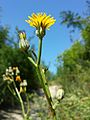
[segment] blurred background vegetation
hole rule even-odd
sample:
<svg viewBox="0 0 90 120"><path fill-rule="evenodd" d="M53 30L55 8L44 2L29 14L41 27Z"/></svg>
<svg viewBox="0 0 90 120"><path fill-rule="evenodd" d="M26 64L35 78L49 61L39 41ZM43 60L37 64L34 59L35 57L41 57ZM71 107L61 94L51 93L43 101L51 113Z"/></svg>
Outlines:
<svg viewBox="0 0 90 120"><path fill-rule="evenodd" d="M88 11L86 11L86 13L83 17L77 13L73 13L72 11L63 11L60 13L60 17L61 23L59 24L66 25L67 27L70 31L70 36L72 36L71 43L72 41L72 46L57 57L57 71L55 75L48 70L46 74L47 79L49 79L49 84L58 84L63 85L63 87L65 91L65 96L63 100L61 102L57 110L58 115L57 115L59 119L61 116L61 120L89 120L90 118L90 112L89 108L90 104L90 3L88 0L87 3ZM17 41L12 37L10 37L9 28L5 26L0 26L0 106L5 105L11 105L11 100L13 105L15 101L13 97L11 98L11 94L8 89L6 85L2 80L2 76L5 72L6 68L10 66L18 66L20 70L22 79L26 79L28 83L27 89L28 93L39 88L40 88L40 84L37 78L37 76L33 67L29 62L24 53L19 49L18 44L19 41L18 38L17 30L16 29ZM80 35L80 39L76 40L74 39L72 35L73 35L76 30ZM43 61L42 63L44 67L48 67ZM33 39L33 37L31 36L29 40ZM35 49L32 44L32 49L35 50ZM29 51L29 55L33 57L30 52Z"/></svg>

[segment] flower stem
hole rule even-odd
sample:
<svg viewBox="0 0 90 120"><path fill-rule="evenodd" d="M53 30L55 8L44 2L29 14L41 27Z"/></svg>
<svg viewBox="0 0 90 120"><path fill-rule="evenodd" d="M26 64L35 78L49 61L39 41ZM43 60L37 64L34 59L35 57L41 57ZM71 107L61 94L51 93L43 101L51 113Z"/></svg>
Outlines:
<svg viewBox="0 0 90 120"><path fill-rule="evenodd" d="M36 63L34 61L31 57L28 57L29 61L35 66L33 67L36 67Z"/></svg>
<svg viewBox="0 0 90 120"><path fill-rule="evenodd" d="M7 86L12 95L19 101L18 97L17 97L15 92L13 92L15 91L11 89L9 85Z"/></svg>
<svg viewBox="0 0 90 120"><path fill-rule="evenodd" d="M40 65L41 58L42 46L42 38L39 38L39 41L38 52L37 65Z"/></svg>
<svg viewBox="0 0 90 120"><path fill-rule="evenodd" d="M27 106L27 115L29 115L30 111L30 104L28 94L26 94Z"/></svg>
<svg viewBox="0 0 90 120"><path fill-rule="evenodd" d="M18 97L19 98L22 110L22 113L25 120L26 118L26 116L24 108L24 104L19 92L14 81L13 80L13 84Z"/></svg>
<svg viewBox="0 0 90 120"><path fill-rule="evenodd" d="M50 92L47 81L46 82L45 74L43 72L41 67L40 66L41 57L42 49L42 37L39 37L39 41L38 52L37 65L36 69L39 79L41 82L41 84L42 86L47 99L47 101L48 101L51 112L52 115L54 120L56 120L56 116L55 109L53 107L53 103Z"/></svg>
<svg viewBox="0 0 90 120"><path fill-rule="evenodd" d="M41 82L41 84L42 86L47 99L47 101L48 101L51 112L52 115L54 120L56 120L56 116L55 109L53 107L53 103L50 92L47 81L46 80L44 73L43 73L41 68L40 67L39 65L37 68L37 70L38 76Z"/></svg>

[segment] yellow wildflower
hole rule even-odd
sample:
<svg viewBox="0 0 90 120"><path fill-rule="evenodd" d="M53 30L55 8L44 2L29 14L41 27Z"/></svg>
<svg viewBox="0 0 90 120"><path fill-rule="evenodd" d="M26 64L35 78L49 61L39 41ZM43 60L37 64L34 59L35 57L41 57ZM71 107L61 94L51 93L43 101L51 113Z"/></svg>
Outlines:
<svg viewBox="0 0 90 120"><path fill-rule="evenodd" d="M39 13L37 14L33 13L31 17L29 16L28 15L29 20L25 20L28 24L29 22L29 25L36 28L36 34L39 38L43 38L45 35L45 30L48 29L49 31L49 27L53 25L55 23L55 19L49 15L48 16L44 13Z"/></svg>
<svg viewBox="0 0 90 120"><path fill-rule="evenodd" d="M38 29L40 27L42 27L42 29L50 29L48 28L54 24L56 20L52 17L49 15L48 16L44 13L45 14L40 13L36 14L34 13L33 12L32 17L28 16L29 20L25 20L26 22L30 24L30 26L35 27Z"/></svg>

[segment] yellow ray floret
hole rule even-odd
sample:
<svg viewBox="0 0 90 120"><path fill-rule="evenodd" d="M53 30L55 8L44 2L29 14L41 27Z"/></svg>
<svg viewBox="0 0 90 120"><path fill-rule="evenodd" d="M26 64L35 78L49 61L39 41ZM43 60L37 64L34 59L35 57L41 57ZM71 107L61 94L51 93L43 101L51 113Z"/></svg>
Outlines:
<svg viewBox="0 0 90 120"><path fill-rule="evenodd" d="M29 20L24 20L28 23L29 23L30 26L35 27L36 27L36 29L40 27L42 27L42 29L50 29L48 28L54 24L56 20L52 17L49 15L47 17L46 13L39 13L37 14L33 13L31 17L29 16L28 15Z"/></svg>

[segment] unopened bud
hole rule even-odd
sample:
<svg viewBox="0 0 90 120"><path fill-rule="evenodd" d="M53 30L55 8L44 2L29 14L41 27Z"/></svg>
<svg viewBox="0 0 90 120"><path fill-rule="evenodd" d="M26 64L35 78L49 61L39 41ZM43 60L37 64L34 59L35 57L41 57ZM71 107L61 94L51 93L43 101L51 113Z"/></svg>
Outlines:
<svg viewBox="0 0 90 120"><path fill-rule="evenodd" d="M16 74L17 76L20 72L17 66L16 68Z"/></svg>
<svg viewBox="0 0 90 120"><path fill-rule="evenodd" d="M16 81L21 82L21 78L18 74L18 76L16 76Z"/></svg>
<svg viewBox="0 0 90 120"><path fill-rule="evenodd" d="M6 70L6 76L10 75L9 74L9 70L7 68Z"/></svg>
<svg viewBox="0 0 90 120"><path fill-rule="evenodd" d="M11 73L13 72L11 65L8 70L10 74Z"/></svg>
<svg viewBox="0 0 90 120"><path fill-rule="evenodd" d="M26 91L26 87L24 87L20 86L20 93L25 93Z"/></svg>
<svg viewBox="0 0 90 120"><path fill-rule="evenodd" d="M26 39L24 40L25 39L20 39L19 44L19 48L25 51L26 50L28 50L30 46L28 41Z"/></svg>
<svg viewBox="0 0 90 120"><path fill-rule="evenodd" d="M21 31L20 33L19 31L19 37L20 39L24 39L25 40L26 39L26 35L25 31Z"/></svg>
<svg viewBox="0 0 90 120"><path fill-rule="evenodd" d="M22 80L24 81L20 83L20 93L25 92L26 92L27 81L26 80Z"/></svg>
<svg viewBox="0 0 90 120"><path fill-rule="evenodd" d="M56 96L56 99L59 100L63 99L64 95L64 90L62 89L58 89Z"/></svg>
<svg viewBox="0 0 90 120"><path fill-rule="evenodd" d="M25 87L23 86L27 86L27 81L26 80L22 80L24 81L20 83L20 86Z"/></svg>
<svg viewBox="0 0 90 120"><path fill-rule="evenodd" d="M19 36L20 40L19 42L19 46L22 50L26 50L25 51L29 49L30 46L29 43L26 38L26 34L25 31L21 31L20 33L19 31Z"/></svg>

